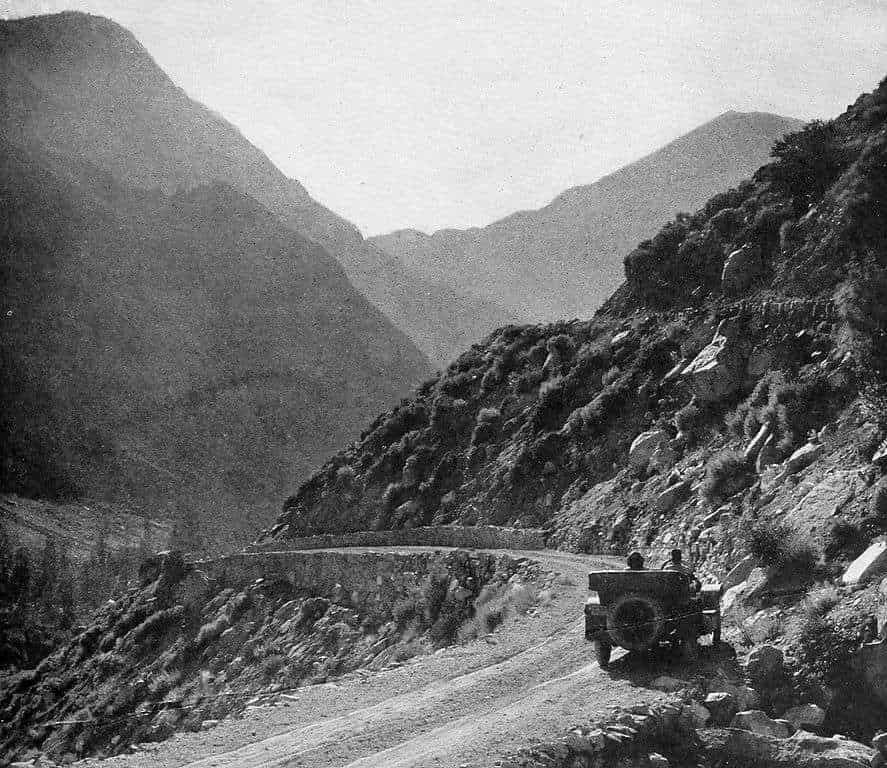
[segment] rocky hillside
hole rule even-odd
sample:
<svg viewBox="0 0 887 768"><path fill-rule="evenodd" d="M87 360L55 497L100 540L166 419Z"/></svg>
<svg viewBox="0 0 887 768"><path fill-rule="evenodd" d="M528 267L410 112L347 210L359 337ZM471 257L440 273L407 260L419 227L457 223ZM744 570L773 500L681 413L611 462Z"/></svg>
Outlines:
<svg viewBox="0 0 887 768"><path fill-rule="evenodd" d="M814 124L776 144L776 160L733 189L715 196L693 215L680 214L651 240L640 243L625 259L626 281L592 319L502 328L462 354L442 375L423 384L413 399L376 419L354 445L336 455L288 501L273 536L457 521L548 525L556 542L579 547L585 515L612 531L607 509L620 510L628 538L655 539L653 498L680 473L686 483L667 511L669 517L733 494L713 480L702 486L719 449L743 446L766 424L772 437L764 454L777 464L803 446L809 434L846 415L877 391L874 362L880 360L881 320L878 298L884 261L884 85L828 124ZM630 448L639 434L653 431L658 436ZM751 472L747 485L759 487L759 479Z"/></svg>
<svg viewBox="0 0 887 768"><path fill-rule="evenodd" d="M537 322L588 315L597 309L618 285L622 275L621 259L642 239L653 235L676 211L694 210L716 193L738 183L766 161L772 142L802 125L798 121L769 114L728 112L679 138L654 153L594 183L566 191L542 209L520 212L480 229L440 231L430 235L414 230L404 230L369 239L393 260L389 265L379 261L379 270L410 275L437 287L436 292L460 297L460 310L451 323L430 324L416 332L419 316L402 325L421 343L433 343L431 355L450 363L467 345L462 341L478 342L496 327L514 322Z"/></svg>
<svg viewBox="0 0 887 768"><path fill-rule="evenodd" d="M369 415L394 403L430 370L425 356L351 285L339 263L318 245L297 233L268 208L271 194L301 194L303 216L316 205L226 124L176 90L127 32L105 21L76 13L0 24L0 78L4 107L0 135L0 247L4 304L2 354L2 489L49 498L105 498L130 502L162 517L183 509L199 509L216 535L234 536L259 524L299 475L304 476L353 435Z"/></svg>
<svg viewBox="0 0 887 768"><path fill-rule="evenodd" d="M715 196L691 216L682 214L625 258L626 280L593 319L506 327L469 349L438 378L425 383L413 399L374 420L357 443L337 454L289 500L267 540L320 532L450 523L487 523L545 527L550 546L588 552L681 547L691 554L701 572L721 577L739 563L723 608L743 625L748 614L790 642L809 696L830 707L833 728L853 710L856 673L847 672L858 629L869 612L885 623L887 611L876 585L855 599L846 580L800 605L791 634L771 614L757 615L763 600L798 602L817 581L829 586L874 537L887 533L887 441L887 105L886 80L833 121L813 124L775 144L774 160L736 188ZM846 728L865 731L863 715Z"/></svg>

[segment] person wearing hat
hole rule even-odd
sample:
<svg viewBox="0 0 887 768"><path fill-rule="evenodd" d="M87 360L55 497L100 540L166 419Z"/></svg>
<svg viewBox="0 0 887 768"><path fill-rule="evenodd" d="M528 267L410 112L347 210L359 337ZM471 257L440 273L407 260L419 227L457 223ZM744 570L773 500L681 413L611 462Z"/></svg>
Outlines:
<svg viewBox="0 0 887 768"><path fill-rule="evenodd" d="M671 571L675 571L683 573L689 577L696 592L701 588L701 582L696 578L692 568L684 564L682 558L682 551L679 549L672 549L670 555L670 559L663 565L662 570Z"/></svg>
<svg viewBox="0 0 887 768"><path fill-rule="evenodd" d="M640 552L634 551L627 557L627 565L629 570L644 570L644 559Z"/></svg>

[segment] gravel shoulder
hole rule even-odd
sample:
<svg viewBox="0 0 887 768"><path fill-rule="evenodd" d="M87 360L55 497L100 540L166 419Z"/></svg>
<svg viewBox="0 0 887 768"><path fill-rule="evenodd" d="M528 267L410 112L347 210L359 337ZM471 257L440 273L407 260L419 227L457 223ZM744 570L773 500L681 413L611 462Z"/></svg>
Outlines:
<svg viewBox="0 0 887 768"><path fill-rule="evenodd" d="M550 604L537 612L507 621L494 635L460 646L453 646L376 673L359 671L330 683L302 688L273 707L250 709L240 718L227 720L208 731L180 734L159 745L142 745L137 752L103 761L84 761L78 764L145 768L184 766L191 768L261 768L296 766L307 768L487 765L505 752L551 737L574 725L606 714L612 707L662 700L664 695L645 686L651 676L620 674L618 661L610 673L599 670L583 637L582 611L588 570L622 566L612 559L555 552L507 552L529 558L565 576Z"/></svg>

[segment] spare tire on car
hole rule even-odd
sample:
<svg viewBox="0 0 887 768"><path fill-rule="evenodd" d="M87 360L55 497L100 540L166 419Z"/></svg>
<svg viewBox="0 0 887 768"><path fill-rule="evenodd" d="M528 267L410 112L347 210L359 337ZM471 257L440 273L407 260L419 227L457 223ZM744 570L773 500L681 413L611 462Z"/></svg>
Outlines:
<svg viewBox="0 0 887 768"><path fill-rule="evenodd" d="M608 608L606 620L607 629L614 643L628 650L642 651L655 643L663 629L665 621L665 616L663 608L659 601L649 595L635 592L629 592L619 596Z"/></svg>

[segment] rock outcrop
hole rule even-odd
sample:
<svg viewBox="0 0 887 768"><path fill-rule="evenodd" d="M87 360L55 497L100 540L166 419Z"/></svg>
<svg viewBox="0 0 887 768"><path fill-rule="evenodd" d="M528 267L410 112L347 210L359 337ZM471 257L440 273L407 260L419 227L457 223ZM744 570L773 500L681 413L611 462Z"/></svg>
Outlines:
<svg viewBox="0 0 887 768"><path fill-rule="evenodd" d="M739 321L735 319L724 319L719 325L711 341L690 363L683 371L681 375L687 381L698 401L702 403L720 401L739 389L742 383L742 374L744 363L744 352L741 348Z"/></svg>

